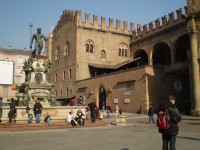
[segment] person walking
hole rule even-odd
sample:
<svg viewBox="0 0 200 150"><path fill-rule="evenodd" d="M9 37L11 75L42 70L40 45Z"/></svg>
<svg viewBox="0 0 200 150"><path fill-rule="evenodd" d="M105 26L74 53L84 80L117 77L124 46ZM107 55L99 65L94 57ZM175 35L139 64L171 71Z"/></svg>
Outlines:
<svg viewBox="0 0 200 150"><path fill-rule="evenodd" d="M36 119L36 123L40 123L40 116L41 118L42 108L43 108L39 100L38 99L34 105L34 110L33 108Z"/></svg>
<svg viewBox="0 0 200 150"><path fill-rule="evenodd" d="M149 119L148 123L151 124L152 121L153 125L155 123L154 118L154 111L153 104L150 104L148 112Z"/></svg>
<svg viewBox="0 0 200 150"><path fill-rule="evenodd" d="M170 128L163 130L159 129L159 132L162 133L162 139L163 143L162 150L168 150L168 143L170 146L170 150L176 150L176 137L179 131L178 123L181 121L181 116L176 106L175 105L176 98L172 95L170 95L169 98L169 100L164 102L160 105L159 112L160 110L167 111L169 115L169 120L172 125Z"/></svg>

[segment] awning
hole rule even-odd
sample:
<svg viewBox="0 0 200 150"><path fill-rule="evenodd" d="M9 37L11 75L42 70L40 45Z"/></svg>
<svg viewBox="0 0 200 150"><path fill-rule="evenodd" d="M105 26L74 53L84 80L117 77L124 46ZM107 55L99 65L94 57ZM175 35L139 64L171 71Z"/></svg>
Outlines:
<svg viewBox="0 0 200 150"><path fill-rule="evenodd" d="M95 68L110 69L116 69L130 63L135 61L141 59L141 57L137 57L139 58L129 60L118 64L116 65L102 64L93 64L89 63L88 65L91 67Z"/></svg>

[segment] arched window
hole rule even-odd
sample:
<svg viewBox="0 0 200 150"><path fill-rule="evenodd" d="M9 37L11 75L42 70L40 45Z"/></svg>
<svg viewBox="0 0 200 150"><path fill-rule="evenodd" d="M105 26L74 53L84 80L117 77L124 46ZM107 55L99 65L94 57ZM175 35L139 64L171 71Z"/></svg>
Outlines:
<svg viewBox="0 0 200 150"><path fill-rule="evenodd" d="M120 44L118 51L118 56L123 57L128 57L128 52L127 48L128 50L127 44Z"/></svg>
<svg viewBox="0 0 200 150"><path fill-rule="evenodd" d="M69 69L69 78L71 78L71 69Z"/></svg>
<svg viewBox="0 0 200 150"><path fill-rule="evenodd" d="M106 59L106 53L103 49L101 52L101 59Z"/></svg>
<svg viewBox="0 0 200 150"><path fill-rule="evenodd" d="M93 53L93 44L90 44L90 52Z"/></svg>
<svg viewBox="0 0 200 150"><path fill-rule="evenodd" d="M119 47L118 55L121 56L121 49Z"/></svg>
<svg viewBox="0 0 200 150"><path fill-rule="evenodd" d="M55 75L55 82L57 82L57 72Z"/></svg>
<svg viewBox="0 0 200 150"><path fill-rule="evenodd" d="M62 96L62 91L61 89L60 96Z"/></svg>
<svg viewBox="0 0 200 150"><path fill-rule="evenodd" d="M66 91L66 96L70 95L69 94L69 90L67 86Z"/></svg>
<svg viewBox="0 0 200 150"><path fill-rule="evenodd" d="M65 80L65 71L63 71L63 80Z"/></svg>
<svg viewBox="0 0 200 150"><path fill-rule="evenodd" d="M56 49L55 54L55 60L61 59L60 58L60 50L59 45Z"/></svg>
<svg viewBox="0 0 200 150"><path fill-rule="evenodd" d="M89 52L89 44L86 44L86 52Z"/></svg>
<svg viewBox="0 0 200 150"><path fill-rule="evenodd" d="M88 40L88 42L87 40L85 45L86 49L86 52L93 53L94 51L94 44L92 40Z"/></svg>
<svg viewBox="0 0 200 150"><path fill-rule="evenodd" d="M124 57L124 49L122 49L122 57Z"/></svg>
<svg viewBox="0 0 200 150"><path fill-rule="evenodd" d="M124 52L125 54L124 53L125 56L126 58L127 56L127 52L126 48Z"/></svg>
<svg viewBox="0 0 200 150"><path fill-rule="evenodd" d="M65 56L69 55L70 47L69 41L66 41L64 48L64 56Z"/></svg>

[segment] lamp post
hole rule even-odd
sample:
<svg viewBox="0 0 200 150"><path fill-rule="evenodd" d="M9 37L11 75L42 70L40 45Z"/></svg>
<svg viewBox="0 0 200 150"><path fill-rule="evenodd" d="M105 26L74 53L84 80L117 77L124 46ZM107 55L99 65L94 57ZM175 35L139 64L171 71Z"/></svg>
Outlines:
<svg viewBox="0 0 200 150"><path fill-rule="evenodd" d="M32 29L33 25L30 21L29 25L30 29L30 42L31 44L32 34ZM32 51L31 47L30 50Z"/></svg>

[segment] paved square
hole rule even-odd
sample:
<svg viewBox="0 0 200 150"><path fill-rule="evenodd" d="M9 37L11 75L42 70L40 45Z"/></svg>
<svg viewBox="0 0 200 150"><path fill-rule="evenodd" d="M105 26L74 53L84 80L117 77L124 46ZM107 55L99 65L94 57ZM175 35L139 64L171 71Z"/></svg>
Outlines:
<svg viewBox="0 0 200 150"><path fill-rule="evenodd" d="M5 131L7 132L0 131L0 150L46 150L44 149L53 150L62 150L66 149L71 150L160 150L162 146L161 134L159 134L155 125L146 123L148 119L146 115L127 115L127 126L119 126L111 125L104 127L94 127L72 128L61 129L51 130L29 131L11 132ZM177 150L199 150L200 144L200 118L185 117L180 124L180 131L177 137ZM104 119L107 121L111 122L115 121L115 117L110 119Z"/></svg>

